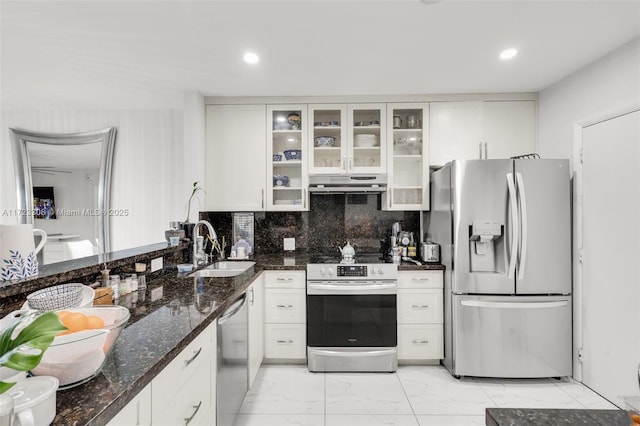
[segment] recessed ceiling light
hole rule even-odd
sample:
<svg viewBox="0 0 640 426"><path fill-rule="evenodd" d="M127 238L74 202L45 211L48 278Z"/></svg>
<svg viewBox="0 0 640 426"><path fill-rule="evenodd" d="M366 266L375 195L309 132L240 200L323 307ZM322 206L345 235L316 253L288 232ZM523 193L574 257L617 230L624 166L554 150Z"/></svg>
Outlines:
<svg viewBox="0 0 640 426"><path fill-rule="evenodd" d="M509 48L504 50L500 53L500 59L505 60L509 60L515 57L518 53L517 49L513 48Z"/></svg>
<svg viewBox="0 0 640 426"><path fill-rule="evenodd" d="M259 61L259 56L256 54L252 52L248 52L244 54L244 58L243 56L245 62L252 65L257 64Z"/></svg>

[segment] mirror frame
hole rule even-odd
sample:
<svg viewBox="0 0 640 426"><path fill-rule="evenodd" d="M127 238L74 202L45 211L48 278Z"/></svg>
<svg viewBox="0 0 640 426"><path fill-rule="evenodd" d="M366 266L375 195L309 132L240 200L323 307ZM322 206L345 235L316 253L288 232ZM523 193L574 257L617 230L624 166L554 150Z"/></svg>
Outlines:
<svg viewBox="0 0 640 426"><path fill-rule="evenodd" d="M114 150L115 146L116 130L113 126L99 130L81 133L58 134L37 132L18 128L9 128L12 144L17 196L17 207L23 214L19 215L21 224L34 223L33 189L30 160L27 147L27 142L51 145L66 146L80 145L96 143L102 143L101 152L98 191L98 246L99 254L111 252L110 243L110 222L109 218L111 175Z"/></svg>

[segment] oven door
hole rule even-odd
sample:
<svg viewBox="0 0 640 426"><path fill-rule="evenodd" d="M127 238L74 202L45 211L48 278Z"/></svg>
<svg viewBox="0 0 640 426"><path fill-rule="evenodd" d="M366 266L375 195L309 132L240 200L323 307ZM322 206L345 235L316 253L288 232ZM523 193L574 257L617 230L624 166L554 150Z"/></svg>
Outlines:
<svg viewBox="0 0 640 426"><path fill-rule="evenodd" d="M397 324L396 289L395 283L377 283L376 290L361 283L352 283L313 283L309 282L307 298L307 342L309 347L397 347ZM381 294L368 294L372 292Z"/></svg>

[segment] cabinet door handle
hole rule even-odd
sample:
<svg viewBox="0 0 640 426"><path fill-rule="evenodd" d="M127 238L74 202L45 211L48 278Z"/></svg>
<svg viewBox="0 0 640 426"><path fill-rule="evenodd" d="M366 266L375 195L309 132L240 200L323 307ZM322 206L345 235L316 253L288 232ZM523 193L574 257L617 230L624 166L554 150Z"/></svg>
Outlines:
<svg viewBox="0 0 640 426"><path fill-rule="evenodd" d="M202 348L201 346L194 354L190 359L186 360L185 361L185 367L187 366L195 360L201 352Z"/></svg>
<svg viewBox="0 0 640 426"><path fill-rule="evenodd" d="M413 276L412 281L416 281L420 282L425 281L429 281L429 278L425 277L419 277L421 278L415 277L414 278Z"/></svg>
<svg viewBox="0 0 640 426"><path fill-rule="evenodd" d="M293 278L285 278L277 277L276 280L279 281L293 281Z"/></svg>
<svg viewBox="0 0 640 426"><path fill-rule="evenodd" d="M287 340L277 340L277 343L282 344L292 344L293 342L293 340L289 340L291 339Z"/></svg>
<svg viewBox="0 0 640 426"><path fill-rule="evenodd" d="M250 288L251 297L250 302L252 306L254 303L255 297L254 293L254 289L252 288Z"/></svg>
<svg viewBox="0 0 640 426"><path fill-rule="evenodd" d="M264 189L261 189L261 208L264 208L264 203L265 199L264 194L265 196L264 191Z"/></svg>
<svg viewBox="0 0 640 426"><path fill-rule="evenodd" d="M429 305L412 305L412 308L420 309L424 309L429 308Z"/></svg>
<svg viewBox="0 0 640 426"><path fill-rule="evenodd" d="M346 163L346 157L342 157L342 166L343 170L347 171L346 170L347 161Z"/></svg>
<svg viewBox="0 0 640 426"><path fill-rule="evenodd" d="M389 207L390 209L393 205L393 188L389 188L390 193L389 200Z"/></svg>
<svg viewBox="0 0 640 426"><path fill-rule="evenodd" d="M290 305L286 305L278 304L279 305L275 305L279 308L288 309L293 308L293 305L289 304Z"/></svg>
<svg viewBox="0 0 640 426"><path fill-rule="evenodd" d="M430 342L427 340L416 340L418 339L412 341L413 344L427 344Z"/></svg>
<svg viewBox="0 0 640 426"><path fill-rule="evenodd" d="M353 158L351 157L349 157L349 165L348 169L351 170L353 169Z"/></svg>
<svg viewBox="0 0 640 426"><path fill-rule="evenodd" d="M479 159L480 159L484 158L482 156L482 142L479 142L478 147L479 145Z"/></svg>
<svg viewBox="0 0 640 426"><path fill-rule="evenodd" d="M488 159L488 152L487 145L488 145L486 141L484 144L484 158L487 159Z"/></svg>
<svg viewBox="0 0 640 426"><path fill-rule="evenodd" d="M185 426L189 424L193 419L196 415L200 408L202 403L200 400L198 404L193 406L194 410L191 416L184 419L185 423Z"/></svg>
<svg viewBox="0 0 640 426"><path fill-rule="evenodd" d="M308 208L307 203L307 188L303 189L303 208L306 209Z"/></svg>

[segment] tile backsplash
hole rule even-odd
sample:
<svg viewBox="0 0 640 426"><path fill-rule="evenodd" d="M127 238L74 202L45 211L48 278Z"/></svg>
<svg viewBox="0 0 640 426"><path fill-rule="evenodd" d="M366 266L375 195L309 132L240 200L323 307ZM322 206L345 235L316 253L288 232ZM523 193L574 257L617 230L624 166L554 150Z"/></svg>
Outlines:
<svg viewBox="0 0 640 426"><path fill-rule="evenodd" d="M315 194L310 197L310 210L306 212L254 212L255 222L255 253L278 253L283 251L283 239L293 237L296 241L296 251L330 253L336 251L348 240L362 251L378 252L380 248L380 241L389 233L393 222L400 222L402 229L414 232L418 241L420 233L420 211L383 211L380 207L380 194ZM233 212L201 212L200 217L210 221L213 225L219 237L224 236L229 241L232 235Z"/></svg>

